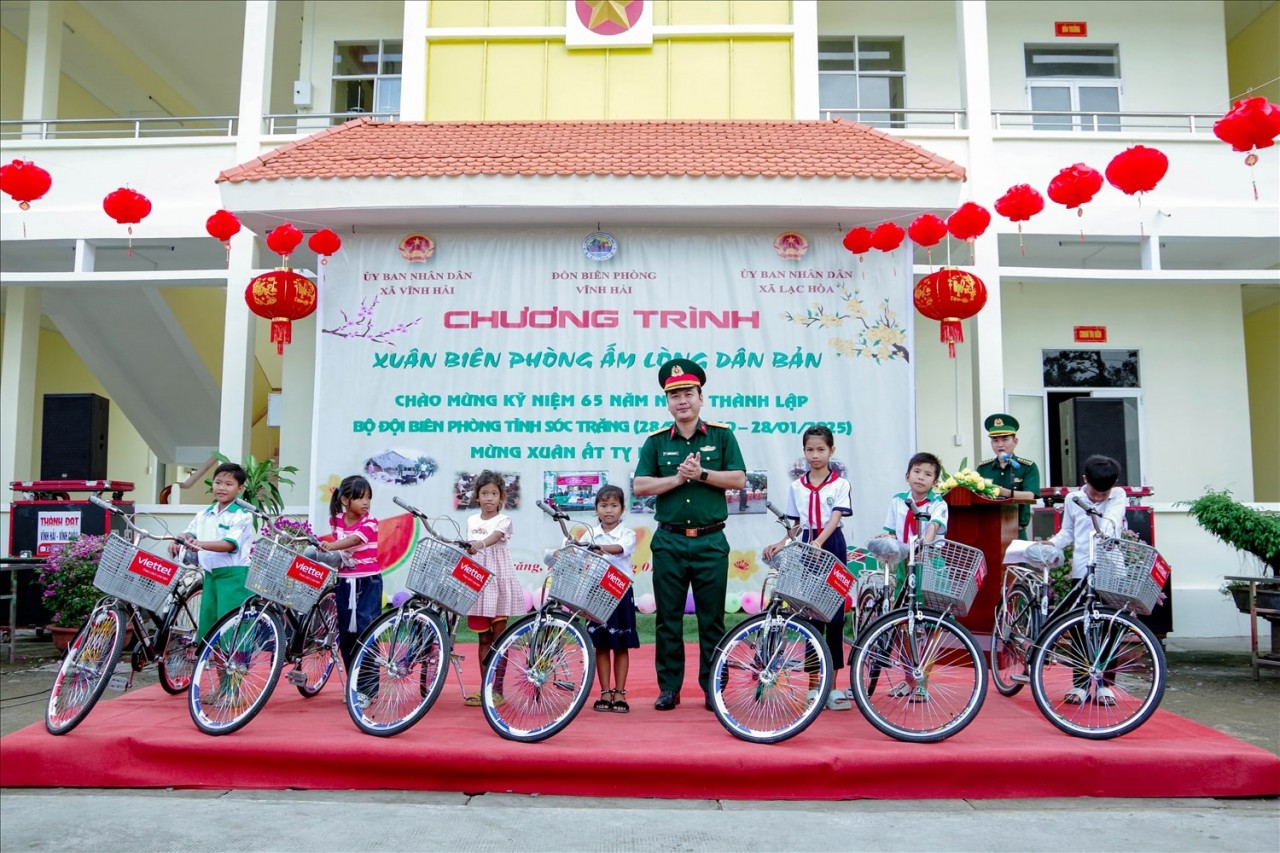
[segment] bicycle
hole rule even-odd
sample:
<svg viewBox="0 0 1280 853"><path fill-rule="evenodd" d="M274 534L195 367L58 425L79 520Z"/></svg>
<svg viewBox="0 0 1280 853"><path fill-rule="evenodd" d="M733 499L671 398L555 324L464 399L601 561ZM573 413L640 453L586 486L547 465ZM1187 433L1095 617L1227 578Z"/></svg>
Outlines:
<svg viewBox="0 0 1280 853"><path fill-rule="evenodd" d="M711 663L711 706L719 722L737 738L756 743L778 743L805 731L824 709L834 676L832 663L824 635L810 620L831 621L853 584L853 575L830 552L793 539L767 562L770 568L762 584L762 602L772 581L772 594L763 611L730 628L718 644ZM792 523L770 503L765 505L791 534Z"/></svg>
<svg viewBox="0 0 1280 853"><path fill-rule="evenodd" d="M1094 528L1090 535L1085 577L1076 583L1078 605L1053 618L1028 641L1032 649L1029 678L1035 703L1049 721L1067 734L1092 739L1108 739L1126 734L1140 727L1153 714L1162 699L1166 678L1166 662L1160 641L1133 614L1148 615L1157 602L1167 575L1154 547L1120 537L1104 537L1098 522L1098 512L1077 502L1089 514ZM1016 645L1025 646L1021 636Z"/></svg>
<svg viewBox="0 0 1280 853"><path fill-rule="evenodd" d="M330 678L339 658L335 585L342 554L319 551L319 540L310 533L281 530L270 517L239 498L235 503L267 522L263 535L253 543L246 586L253 594L241 606L221 617L207 633L196 661L187 703L193 723L206 735L225 735L239 730L256 716L273 693L286 661L295 666L286 677L305 699L317 695ZM299 539L309 545L305 556L291 548Z"/></svg>
<svg viewBox="0 0 1280 853"><path fill-rule="evenodd" d="M125 646L126 630L131 626L137 639L131 658L131 671L121 690L132 685L133 674L155 661L158 665L161 687L174 696L189 687L197 642L196 629L202 591L202 578L199 570L183 570L178 565L139 548L142 539L177 542L189 549L181 536L153 534L138 527L121 509L93 495L89 501L123 518L132 535L131 541L113 532L108 536L93 582L106 596L97 602L85 625L72 641L57 673L46 709L45 727L52 735L66 734L84 720L111 681ZM144 619L149 619L155 626L153 631L147 630Z"/></svg>
<svg viewBox="0 0 1280 853"><path fill-rule="evenodd" d="M954 619L967 613L985 573L985 562L980 550L948 540L926 544L914 534L907 546L907 571L900 606L874 620L859 638L850 670L851 692L858 707L875 728L896 739L914 742L936 742L952 736L965 728L979 713L986 693L986 668L983 655L971 633ZM890 563L884 560L884 587L891 591ZM922 530L928 517L916 512Z"/></svg>
<svg viewBox="0 0 1280 853"><path fill-rule="evenodd" d="M595 675L595 649L588 632L578 624L579 616L600 623L606 622L630 586L630 579L598 553L598 547L572 538L565 523L569 517L540 500L535 505L559 523L565 544L547 559L552 578L543 603L535 612L514 621L494 643L484 664L481 697L485 717L492 729L505 739L534 743L551 737L568 726L584 706Z"/></svg>
<svg viewBox="0 0 1280 853"><path fill-rule="evenodd" d="M396 496L392 501L421 521L430 537L421 541L414 552L405 584L412 596L398 607L381 615L358 637L344 694L349 715L360 730L371 735L386 737L401 733L416 724L433 706L447 678L447 664L452 664L462 689L461 657L454 652L458 620L468 612L492 574L468 558L469 544L463 539L445 540L434 531L427 516Z"/></svg>

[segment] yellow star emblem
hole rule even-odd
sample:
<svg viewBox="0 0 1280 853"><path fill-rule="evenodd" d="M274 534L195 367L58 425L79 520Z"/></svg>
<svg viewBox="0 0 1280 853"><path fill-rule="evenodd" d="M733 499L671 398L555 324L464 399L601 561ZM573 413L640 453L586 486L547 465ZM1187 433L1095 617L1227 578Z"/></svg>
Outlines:
<svg viewBox="0 0 1280 853"><path fill-rule="evenodd" d="M631 27L626 10L634 0L584 0L585 5L593 11L586 28L593 30L602 23L611 22L625 30Z"/></svg>

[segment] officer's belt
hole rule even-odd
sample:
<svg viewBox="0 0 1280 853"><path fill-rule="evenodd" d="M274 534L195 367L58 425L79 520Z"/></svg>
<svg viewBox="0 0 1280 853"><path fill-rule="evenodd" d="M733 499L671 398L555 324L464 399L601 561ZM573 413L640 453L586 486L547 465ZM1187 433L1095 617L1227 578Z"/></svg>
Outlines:
<svg viewBox="0 0 1280 853"><path fill-rule="evenodd" d="M688 528L659 522L658 527L662 530L692 538L711 534L723 530L726 526L725 522L721 522L700 528L696 527Z"/></svg>

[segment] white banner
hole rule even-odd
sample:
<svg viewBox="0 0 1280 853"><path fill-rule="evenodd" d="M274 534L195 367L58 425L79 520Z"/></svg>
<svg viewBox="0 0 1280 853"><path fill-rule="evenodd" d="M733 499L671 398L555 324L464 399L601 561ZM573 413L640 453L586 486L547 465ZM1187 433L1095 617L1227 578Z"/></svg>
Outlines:
<svg viewBox="0 0 1280 853"><path fill-rule="evenodd" d="M316 479L314 525L325 530L329 492L346 474L363 473L373 485L388 596L399 590L418 531L392 502L394 495L465 530L469 483L484 468L507 474L514 533L510 548L529 600L542 583L544 553L560 544L559 528L533 505L539 497L568 508L583 525L594 519L593 495L603 483L621 485L631 505L623 521L637 531L636 594L640 609L651 609L650 544L654 523L650 502L631 498L630 479L645 435L671 421L657 379L659 365L673 357L691 358L706 367L704 419L732 424L748 467L748 489L727 494L731 556L728 610L758 606L764 544L781 539L782 529L763 511L766 499L784 509L787 484L804 470L800 435L811 423L827 424L836 437L835 465L852 483L855 515L844 526L849 545L862 544L881 524L887 497L902 486L906 460L914 450L911 280L908 248L856 258L843 249L838 231L654 229L591 233L561 228L354 235L328 263L320 293L314 450Z"/></svg>

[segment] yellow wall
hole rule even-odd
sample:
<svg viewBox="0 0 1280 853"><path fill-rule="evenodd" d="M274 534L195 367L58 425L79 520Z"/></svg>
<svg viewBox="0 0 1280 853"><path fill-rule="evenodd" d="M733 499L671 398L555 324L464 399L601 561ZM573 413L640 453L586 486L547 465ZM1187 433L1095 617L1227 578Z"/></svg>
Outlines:
<svg viewBox="0 0 1280 853"><path fill-rule="evenodd" d="M1280 502L1280 338L1276 331L1280 326L1280 303L1246 315L1244 320L1246 361L1249 381L1249 397L1254 483L1254 499L1261 502Z"/></svg>
<svg viewBox="0 0 1280 853"><path fill-rule="evenodd" d="M1227 45L1228 67L1228 76L1231 95L1239 97L1253 87L1253 96L1262 96L1273 102L1280 102L1280 52L1276 49L1280 41L1280 4L1273 4L1269 8Z"/></svg>
<svg viewBox="0 0 1280 853"><path fill-rule="evenodd" d="M440 121L523 120L730 119L791 119L794 111L791 39L783 37L655 38L652 48L605 50L570 50L559 40L513 40L441 41L428 44L427 119ZM523 27L564 25L564 4L558 1L492 0L488 3L459 0L435 0L430 6L431 27ZM770 24L789 23L790 6L782 0L676 0L654 4L655 26Z"/></svg>
<svg viewBox="0 0 1280 853"><path fill-rule="evenodd" d="M22 106L25 75L25 43L7 30L0 29L0 120L16 120L22 118ZM64 74L60 77L57 113L58 118L106 118L115 116L112 111Z"/></svg>
<svg viewBox="0 0 1280 853"><path fill-rule="evenodd" d="M221 385L221 376L223 353L223 331L227 294L227 288L210 287L206 288L178 288L162 289L158 291L216 383Z"/></svg>

